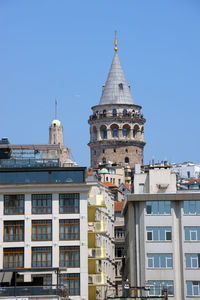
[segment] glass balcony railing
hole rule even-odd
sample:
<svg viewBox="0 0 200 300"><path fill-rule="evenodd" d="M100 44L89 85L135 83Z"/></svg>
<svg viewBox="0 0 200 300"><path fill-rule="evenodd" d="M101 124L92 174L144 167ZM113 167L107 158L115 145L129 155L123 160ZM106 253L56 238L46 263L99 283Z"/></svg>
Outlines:
<svg viewBox="0 0 200 300"><path fill-rule="evenodd" d="M88 277L88 284L91 285L105 285L107 284L106 279L105 273L101 272L103 273L95 274L89 274Z"/></svg>
<svg viewBox="0 0 200 300"><path fill-rule="evenodd" d="M94 196L89 198L88 200L88 204L91 206L99 206L104 207L106 206L105 197L104 195L94 195Z"/></svg>
<svg viewBox="0 0 200 300"><path fill-rule="evenodd" d="M105 234L106 232L106 225L105 221L99 221L97 222L89 222L88 225L88 232L91 233L89 232L94 233Z"/></svg>
<svg viewBox="0 0 200 300"><path fill-rule="evenodd" d="M102 247L98 248L89 248L88 251L88 258L95 259L106 259L106 251L105 247Z"/></svg>

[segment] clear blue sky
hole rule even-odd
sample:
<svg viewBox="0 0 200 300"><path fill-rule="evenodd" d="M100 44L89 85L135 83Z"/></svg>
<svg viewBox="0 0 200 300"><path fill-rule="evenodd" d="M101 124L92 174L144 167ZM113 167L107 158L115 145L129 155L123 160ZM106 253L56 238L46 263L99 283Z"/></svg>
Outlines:
<svg viewBox="0 0 200 300"><path fill-rule="evenodd" d="M58 99L58 117L61 121L64 128L65 145L71 148L72 156L81 166L89 166L89 127L87 121L91 111L90 107L98 103L101 95L101 87L106 80L114 52L113 48L114 30L118 30L118 54L128 82L131 86L132 93L135 103L143 106L143 112L147 121L145 127L145 164L153 157L157 160L167 159L174 162L190 161L199 162L200 141L199 137L200 93L200 0L194 0L58 0L0 0L0 137L8 137L11 143L48 143L48 128L51 121L54 117L54 100Z"/></svg>

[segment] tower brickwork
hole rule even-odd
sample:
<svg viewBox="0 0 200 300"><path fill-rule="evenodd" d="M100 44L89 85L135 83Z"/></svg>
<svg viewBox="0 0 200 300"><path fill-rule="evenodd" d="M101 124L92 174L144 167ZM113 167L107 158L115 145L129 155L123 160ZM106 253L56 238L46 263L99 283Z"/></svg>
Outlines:
<svg viewBox="0 0 200 300"><path fill-rule="evenodd" d="M130 88L126 81L123 70L121 66L117 52L117 48L115 43L115 53L105 86L103 86L102 94L99 105L92 107L93 114L89 117L90 131L90 140L89 144L90 149L91 167L95 168L102 164L113 163L119 165L125 166L129 165L132 169L136 163L143 164L143 149L145 145L144 136L144 126L145 120L141 112L142 107L135 104L131 95Z"/></svg>

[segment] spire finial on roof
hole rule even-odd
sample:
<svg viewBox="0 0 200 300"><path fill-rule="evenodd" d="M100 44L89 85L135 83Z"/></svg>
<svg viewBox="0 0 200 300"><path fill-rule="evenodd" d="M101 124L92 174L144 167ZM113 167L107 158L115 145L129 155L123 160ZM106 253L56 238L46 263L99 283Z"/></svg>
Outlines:
<svg viewBox="0 0 200 300"><path fill-rule="evenodd" d="M55 98L55 121L57 118L57 100Z"/></svg>
<svg viewBox="0 0 200 300"><path fill-rule="evenodd" d="M115 31L115 41L114 45L115 43L115 48L114 49L116 53L118 49L117 46L117 31Z"/></svg>

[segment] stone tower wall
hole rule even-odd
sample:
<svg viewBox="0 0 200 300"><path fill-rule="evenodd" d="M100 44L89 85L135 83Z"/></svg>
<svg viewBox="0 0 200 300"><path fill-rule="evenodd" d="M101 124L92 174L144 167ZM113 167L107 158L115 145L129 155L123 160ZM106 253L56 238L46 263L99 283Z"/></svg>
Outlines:
<svg viewBox="0 0 200 300"><path fill-rule="evenodd" d="M126 166L128 165L132 167L137 163L143 164L143 148L145 144L144 139L144 126L145 120L140 112L141 107L134 105L110 105L105 106L99 106L93 107L93 115L91 115L89 120L90 128L90 141L89 145L90 147L91 167L97 167L100 163L102 164L110 162Z"/></svg>

